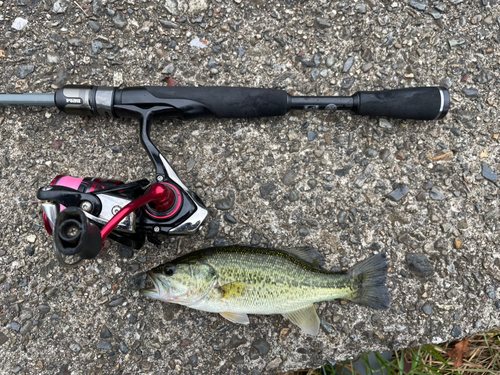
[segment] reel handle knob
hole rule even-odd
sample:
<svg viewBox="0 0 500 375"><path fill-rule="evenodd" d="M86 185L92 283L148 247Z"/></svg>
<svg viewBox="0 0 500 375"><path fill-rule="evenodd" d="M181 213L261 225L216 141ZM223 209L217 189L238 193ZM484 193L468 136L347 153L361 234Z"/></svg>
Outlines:
<svg viewBox="0 0 500 375"><path fill-rule="evenodd" d="M54 244L57 252L67 256L78 255L83 259L91 259L96 257L100 251L102 242L100 229L94 223L90 222L81 209L74 207L68 207L60 213L56 221L53 231Z"/></svg>

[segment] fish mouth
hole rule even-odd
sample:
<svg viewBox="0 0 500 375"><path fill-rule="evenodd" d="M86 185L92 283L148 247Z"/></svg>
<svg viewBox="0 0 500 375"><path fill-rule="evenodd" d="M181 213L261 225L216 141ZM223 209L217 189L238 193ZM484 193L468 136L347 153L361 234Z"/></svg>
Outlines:
<svg viewBox="0 0 500 375"><path fill-rule="evenodd" d="M154 295L155 295L159 296L160 292L160 289L157 280L152 272L148 271L146 274L147 277L145 281L145 288L140 290L140 294L142 295L149 296L155 298Z"/></svg>
<svg viewBox="0 0 500 375"><path fill-rule="evenodd" d="M140 290L140 294L144 296L150 297L156 299L169 300L171 293L171 289L168 283L163 282L161 278L157 277L155 273L151 271L146 272L147 277L145 281L145 289Z"/></svg>

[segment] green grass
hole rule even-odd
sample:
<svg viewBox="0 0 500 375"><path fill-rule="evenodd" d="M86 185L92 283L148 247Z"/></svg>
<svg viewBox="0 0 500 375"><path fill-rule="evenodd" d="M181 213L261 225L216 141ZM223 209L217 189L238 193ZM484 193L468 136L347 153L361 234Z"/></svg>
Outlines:
<svg viewBox="0 0 500 375"><path fill-rule="evenodd" d="M361 356L354 361L348 361L331 366L326 365L319 369L311 369L288 373L287 375L332 375L351 374L356 375L360 373L352 369L356 361L361 361L368 375L383 375L383 368L388 375L474 375L478 374L491 375L500 375L500 330L494 330L489 332L469 338L469 354L463 357L463 365L455 369L453 360L449 357L448 352L454 348L456 342L440 345L428 345L415 348L393 351L392 360L386 360L375 353L378 366L371 367L366 354Z"/></svg>

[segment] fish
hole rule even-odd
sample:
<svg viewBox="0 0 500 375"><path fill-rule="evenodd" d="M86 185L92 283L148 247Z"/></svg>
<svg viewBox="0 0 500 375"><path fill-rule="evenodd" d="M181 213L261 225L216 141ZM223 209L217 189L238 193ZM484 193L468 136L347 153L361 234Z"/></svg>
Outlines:
<svg viewBox="0 0 500 375"><path fill-rule="evenodd" d="M337 299L344 299L378 310L387 310L390 305L390 295L385 283L387 272L386 253L379 253L353 266L345 272L329 271L323 268L324 258L317 249L306 247L282 250L236 245L208 248L188 253L169 262L158 266L147 272L147 284L153 287L140 290L140 295L170 303L174 303L207 312L216 313L234 323L249 324L248 314L281 314L302 329L305 333L315 336L319 333L320 321L314 306L315 303Z"/></svg>

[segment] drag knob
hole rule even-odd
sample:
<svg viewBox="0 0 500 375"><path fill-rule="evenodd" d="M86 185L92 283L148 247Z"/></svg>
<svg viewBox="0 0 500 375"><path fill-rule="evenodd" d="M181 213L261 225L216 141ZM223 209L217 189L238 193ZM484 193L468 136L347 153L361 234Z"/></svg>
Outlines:
<svg viewBox="0 0 500 375"><path fill-rule="evenodd" d="M180 208L181 208L182 198L181 194L178 188L171 184L167 183L161 183L161 185L165 190L165 197L159 201L151 202L146 205L146 211L148 215L156 219L162 220L171 218L172 217L179 212Z"/></svg>

